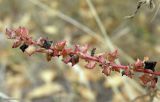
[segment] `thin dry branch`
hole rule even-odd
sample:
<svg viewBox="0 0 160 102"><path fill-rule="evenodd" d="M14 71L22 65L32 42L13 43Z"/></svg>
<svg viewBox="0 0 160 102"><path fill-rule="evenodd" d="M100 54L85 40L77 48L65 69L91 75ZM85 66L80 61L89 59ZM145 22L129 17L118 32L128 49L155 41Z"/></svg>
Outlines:
<svg viewBox="0 0 160 102"><path fill-rule="evenodd" d="M154 2L153 0L139 0L137 6L137 7L135 11L132 15L124 17L127 19L132 18L134 18L135 16L138 12L142 6L147 5L149 9L153 9L155 7Z"/></svg>

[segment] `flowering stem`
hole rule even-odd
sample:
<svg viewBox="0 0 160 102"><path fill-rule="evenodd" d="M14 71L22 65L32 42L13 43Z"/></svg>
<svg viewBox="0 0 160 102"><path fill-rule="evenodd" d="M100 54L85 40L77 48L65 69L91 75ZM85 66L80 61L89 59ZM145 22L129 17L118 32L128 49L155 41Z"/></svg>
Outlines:
<svg viewBox="0 0 160 102"><path fill-rule="evenodd" d="M61 41L54 44L53 43L53 42L46 38L41 38L41 36L38 40L34 41L29 35L29 33L27 29L23 27L20 27L16 29L6 29L6 34L10 39L14 39L14 42L12 48L15 48L20 47L21 50L29 55L31 55L37 53L45 53L47 57L47 61L50 61L52 57L57 57L62 56L62 61L67 64L69 63L73 64L71 65L73 66L79 62L79 59L82 59L86 61L88 63L84 66L87 68L92 69L96 67L96 64L100 64L99 65L102 69L102 73L103 73L108 76L110 75L112 71L116 71L122 74L122 77L124 75L125 75L131 78L133 77L134 73L138 72L143 73L145 74L140 77L141 81L145 84L150 82L150 86L154 88L156 84L158 79L156 76L160 76L160 72L154 70L154 68L157 62L144 60L142 61L138 59L135 63L128 65L115 64L117 63L115 61L118 57L118 51L116 50L112 52L108 53L106 52L99 54L95 54L96 48L93 48L91 52L89 54L88 50L88 46L83 46L75 45L74 49L72 48L66 48L66 41ZM36 47L36 49L30 53L25 50L31 45ZM122 73L121 72L120 70L122 70Z"/></svg>

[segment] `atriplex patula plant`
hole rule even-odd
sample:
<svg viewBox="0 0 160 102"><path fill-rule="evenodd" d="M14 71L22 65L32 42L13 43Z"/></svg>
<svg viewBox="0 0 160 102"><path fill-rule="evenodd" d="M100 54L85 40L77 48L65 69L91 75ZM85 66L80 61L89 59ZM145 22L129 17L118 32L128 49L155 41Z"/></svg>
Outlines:
<svg viewBox="0 0 160 102"><path fill-rule="evenodd" d="M47 61L50 61L52 57L62 57L62 61L66 64L71 63L72 65L73 66L79 62L80 60L84 60L88 63L85 66L86 68L91 69L95 68L97 64L102 70L102 74L103 73L107 76L109 76L113 70L114 71L120 73L121 73L122 76L127 76L134 79L136 71L137 72L142 73L139 77L143 84L152 87L150 88L155 88L156 84L158 80L158 76L160 76L160 72L156 71L154 69L157 62L155 61L149 61L149 59L148 58L144 58L144 60L137 59L137 60L135 63L126 65L118 64L115 63L115 61L118 57L118 50L116 50L112 52L105 52L97 54L96 53L96 48L94 48L90 51L88 51L88 45L83 46L77 45L76 45L72 48L68 48L66 43L68 43L66 41L62 41L55 43L47 38L43 38L41 37L37 40L33 40L32 37L29 36L29 30L24 27L20 27L16 29L6 29L6 34L8 38L9 39L13 39L14 41L12 48L16 48L18 47L22 50L20 51L27 53L30 57L32 54L39 53L45 53L46 55ZM28 52L27 50L30 46L34 46L35 48L36 49L31 52Z"/></svg>

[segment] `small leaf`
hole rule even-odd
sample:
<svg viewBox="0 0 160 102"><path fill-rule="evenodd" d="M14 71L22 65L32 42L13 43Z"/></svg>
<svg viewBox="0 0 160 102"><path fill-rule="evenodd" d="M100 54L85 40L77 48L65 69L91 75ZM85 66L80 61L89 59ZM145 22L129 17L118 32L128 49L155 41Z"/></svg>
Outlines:
<svg viewBox="0 0 160 102"><path fill-rule="evenodd" d="M148 74L143 74L143 75L139 77L141 81L142 81L144 85L151 81L153 79L152 76L151 76Z"/></svg>
<svg viewBox="0 0 160 102"><path fill-rule="evenodd" d="M144 64L143 61L142 61L139 59L138 58L134 65L135 68L143 68Z"/></svg>
<svg viewBox="0 0 160 102"><path fill-rule="evenodd" d="M67 57L63 59L63 61L66 65L67 64L71 61L71 57L69 56L67 56Z"/></svg>
<svg viewBox="0 0 160 102"><path fill-rule="evenodd" d="M70 48L66 49L68 48L64 49L61 51L61 55L64 57L65 57L73 50Z"/></svg>
<svg viewBox="0 0 160 102"><path fill-rule="evenodd" d="M63 41L56 43L55 48L60 51L62 51L64 48L66 44L66 41Z"/></svg>
<svg viewBox="0 0 160 102"><path fill-rule="evenodd" d="M154 77L152 81L151 82L151 87L154 88L155 88L156 85L158 80L158 77Z"/></svg>
<svg viewBox="0 0 160 102"><path fill-rule="evenodd" d="M14 30L10 29L5 28L7 29L6 30L5 34L7 35L8 39L14 39L16 36Z"/></svg>
<svg viewBox="0 0 160 102"><path fill-rule="evenodd" d="M94 61L89 61L88 64L85 65L86 68L92 69L96 66L96 62Z"/></svg>
<svg viewBox="0 0 160 102"><path fill-rule="evenodd" d="M53 56L53 53L49 53L51 54L47 53L46 56L47 61L50 61Z"/></svg>
<svg viewBox="0 0 160 102"><path fill-rule="evenodd" d="M16 48L20 46L22 42L21 40L17 39L16 39L13 44L12 47L12 48Z"/></svg>
<svg viewBox="0 0 160 102"><path fill-rule="evenodd" d="M19 27L19 28L15 30L15 32L19 37L19 35L23 36L27 36L29 31L27 31L29 30L24 27Z"/></svg>
<svg viewBox="0 0 160 102"><path fill-rule="evenodd" d="M102 73L103 73L107 76L109 76L111 73L111 67L105 67L104 69L103 67Z"/></svg>
<svg viewBox="0 0 160 102"><path fill-rule="evenodd" d="M112 62L116 61L114 60L117 59L118 55L118 50L115 50L115 51L107 54L107 57L108 61Z"/></svg>

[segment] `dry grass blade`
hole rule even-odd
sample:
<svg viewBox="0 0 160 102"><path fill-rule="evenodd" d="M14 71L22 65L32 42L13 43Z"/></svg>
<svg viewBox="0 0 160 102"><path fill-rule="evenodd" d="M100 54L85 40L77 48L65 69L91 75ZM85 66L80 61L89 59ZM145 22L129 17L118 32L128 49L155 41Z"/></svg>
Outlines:
<svg viewBox="0 0 160 102"><path fill-rule="evenodd" d="M158 7L155 12L151 20L152 23L153 21L156 17L160 9L160 3L159 1Z"/></svg>
<svg viewBox="0 0 160 102"><path fill-rule="evenodd" d="M84 25L72 18L59 11L53 9L44 4L37 0L29 0L29 1L38 6L44 9L45 10L49 11L49 13L57 16L67 22L74 25L75 26L85 32L89 34L94 35L92 34L96 35L96 33L86 26Z"/></svg>
<svg viewBox="0 0 160 102"><path fill-rule="evenodd" d="M145 102L144 98L145 100L145 97L149 97L149 101L147 102L153 102L154 98L157 93L158 90L156 89L157 90L150 91L143 95L139 96L138 96L130 102L135 102L140 99L143 99Z"/></svg>
<svg viewBox="0 0 160 102"><path fill-rule="evenodd" d="M115 50L114 46L109 37L108 36L107 32L99 16L98 15L96 10L92 2L90 1L92 0L86 0L89 7L98 25L101 31L101 35L102 34L107 45L111 51Z"/></svg>
<svg viewBox="0 0 160 102"><path fill-rule="evenodd" d="M6 94L0 92L0 102L18 102L18 99L8 97Z"/></svg>
<svg viewBox="0 0 160 102"><path fill-rule="evenodd" d="M115 47L119 49L120 53L124 55L126 59L130 62L134 62L133 58L130 57L130 56L123 52L123 50L122 50L113 44L109 37L105 28L103 25L102 21L101 21L99 16L98 15L96 10L92 2L90 1L92 0L86 0L88 5L89 6L92 13L100 29L103 36L104 36L104 40L103 43L107 44L107 48L108 46L111 51L116 49L115 48ZM119 61L116 62L119 63Z"/></svg>

